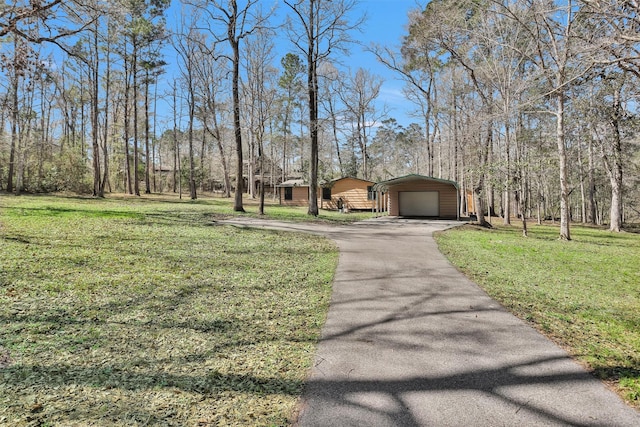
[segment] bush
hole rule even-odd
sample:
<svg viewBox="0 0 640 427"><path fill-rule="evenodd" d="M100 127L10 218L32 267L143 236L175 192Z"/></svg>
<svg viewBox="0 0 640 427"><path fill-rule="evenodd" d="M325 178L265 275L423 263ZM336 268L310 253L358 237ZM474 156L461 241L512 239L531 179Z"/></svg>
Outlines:
<svg viewBox="0 0 640 427"><path fill-rule="evenodd" d="M88 166L85 159L78 153L68 150L61 154L50 163L45 166L45 175L41 184L41 190L45 192L64 191L69 191L81 194L87 194L92 192L91 170Z"/></svg>

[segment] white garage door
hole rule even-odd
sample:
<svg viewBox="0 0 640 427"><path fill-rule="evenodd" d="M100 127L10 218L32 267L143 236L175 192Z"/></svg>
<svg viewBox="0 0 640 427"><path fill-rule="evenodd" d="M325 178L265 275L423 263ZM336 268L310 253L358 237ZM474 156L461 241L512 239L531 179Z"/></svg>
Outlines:
<svg viewBox="0 0 640 427"><path fill-rule="evenodd" d="M431 217L435 217L439 216L439 192L435 191L423 191L421 192L399 192L399 212L400 216Z"/></svg>

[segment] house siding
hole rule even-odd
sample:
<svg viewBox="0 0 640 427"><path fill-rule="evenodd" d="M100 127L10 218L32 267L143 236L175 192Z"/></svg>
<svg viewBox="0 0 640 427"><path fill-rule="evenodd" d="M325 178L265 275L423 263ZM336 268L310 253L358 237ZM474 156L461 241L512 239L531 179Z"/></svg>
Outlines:
<svg viewBox="0 0 640 427"><path fill-rule="evenodd" d="M372 210L375 206L375 200L368 200L368 193L367 188L374 185L374 182L351 178L344 178L335 181L331 189L331 200L319 199L319 206L325 209L338 209L337 204L339 198L342 198L346 209L351 210ZM319 191L320 198L322 195L322 191Z"/></svg>
<svg viewBox="0 0 640 427"><path fill-rule="evenodd" d="M458 195L456 187L450 184L433 181L423 180L413 180L391 186L388 193L389 201L389 215L394 216L399 216L399 193L405 191L435 191L439 192L439 218L456 219L458 214L457 211Z"/></svg>
<svg viewBox="0 0 640 427"><path fill-rule="evenodd" d="M286 206L304 206L308 205L309 197L309 186L300 186L298 187L292 187L292 200L285 200L285 189L283 188L280 189L280 204Z"/></svg>

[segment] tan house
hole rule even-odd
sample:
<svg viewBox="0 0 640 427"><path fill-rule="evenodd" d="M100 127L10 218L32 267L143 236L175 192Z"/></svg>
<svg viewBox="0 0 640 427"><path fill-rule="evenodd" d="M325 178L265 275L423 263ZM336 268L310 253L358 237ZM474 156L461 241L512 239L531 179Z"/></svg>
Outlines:
<svg viewBox="0 0 640 427"><path fill-rule="evenodd" d="M324 209L335 210L339 209L339 202L342 201L343 207L346 211L355 210L371 210L375 208L376 194L372 189L376 182L350 177L345 177L332 180L322 186L319 192L320 199L319 202L319 207Z"/></svg>
<svg viewBox="0 0 640 427"><path fill-rule="evenodd" d="M459 207L458 186L456 182L436 178L413 174L385 181L374 185L374 191L386 193L388 198L386 209L390 216L415 217L426 217L448 219L459 219Z"/></svg>
<svg viewBox="0 0 640 427"><path fill-rule="evenodd" d="M302 179L292 179L283 182L275 187L279 189L279 204L286 206L307 206L309 201L309 185L305 183Z"/></svg>
<svg viewBox="0 0 640 427"><path fill-rule="evenodd" d="M318 207L322 209L333 210L339 210L340 199L341 200L344 211L357 210L373 210L376 206L376 200L377 194L372 190L375 183L371 181L348 177L335 179L321 185L318 189ZM309 202L309 184L300 179L293 179L284 182L276 187L279 189L279 201L280 205L289 206L308 206Z"/></svg>

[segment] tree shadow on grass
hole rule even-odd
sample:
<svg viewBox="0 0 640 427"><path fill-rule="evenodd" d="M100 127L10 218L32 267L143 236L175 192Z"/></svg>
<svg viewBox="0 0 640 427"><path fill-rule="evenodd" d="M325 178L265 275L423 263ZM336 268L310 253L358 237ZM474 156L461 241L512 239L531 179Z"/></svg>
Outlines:
<svg viewBox="0 0 640 427"><path fill-rule="evenodd" d="M64 217L73 215L77 215L86 218L116 218L139 219L143 218L145 214L129 210L112 210L86 209L74 208L52 207L10 207L5 209L8 211L13 211L20 212L23 216L26 212L29 216L50 217Z"/></svg>
<svg viewBox="0 0 640 427"><path fill-rule="evenodd" d="M240 408L231 409L233 395L242 401L253 395L253 402L267 399L278 401L281 396L288 396L294 399L301 394L303 381L272 377L263 377L213 371L202 374L189 375L131 366L127 367L115 364L98 366L76 366L69 364L31 364L0 368L0 376L4 379L0 386L0 394L11 393L13 401L2 413L6 417L0 417L0 425L3 419L21 425L196 425L197 413L207 413L210 418L220 417L237 422L243 415L234 413ZM218 425L216 423L204 420L197 425ZM244 409L250 409L253 403L249 403Z"/></svg>
<svg viewBox="0 0 640 427"><path fill-rule="evenodd" d="M303 381L274 377L262 377L214 371L209 372L205 375L180 375L167 372L141 372L136 369L115 365L110 365L91 367L76 366L68 364L42 365L13 365L2 369L5 384L28 387L32 379L39 378L38 383L45 387L76 386L86 386L110 389L117 388L131 391L149 389L176 389L181 391L205 394L227 391L246 393L296 395L302 390Z"/></svg>
<svg viewBox="0 0 640 427"><path fill-rule="evenodd" d="M152 390L171 390L208 396L229 392L256 395L280 395L297 396L305 386L307 396L314 396L313 408L307 400L297 424L301 426L316 425L312 420L323 419L338 423L346 420L340 418L340 413L328 414L332 409L347 407L352 414L365 413L385 422L380 425L390 425L416 427L424 424L420 420L420 414L414 413L409 404L411 397L417 394L431 394L457 392L476 392L515 408L545 423L580 426L592 426L592 422L582 422L552 410L536 401L524 401L510 395L509 388L552 386L556 384L568 384L572 387L593 380L586 373L570 370L548 374L532 374L520 372L522 368L530 368L563 361L563 357L550 357L489 369L484 369L440 376L425 376L401 379L381 380L337 380L317 378L310 380L306 385L301 381L277 377L262 377L249 374L237 374L212 371L204 375L186 375L155 371L141 372L137 369L115 365L82 367L66 364L47 365L43 364L12 366L0 369L6 385L27 389L32 386L33 378L37 378L44 389L78 386L104 390L115 389L129 391ZM371 406L365 397L372 394L389 402L382 407ZM85 418L90 419L96 418L97 413L86 413ZM463 410L467 402L461 401L458 410ZM148 417L161 419L150 412ZM131 412L121 416L131 416ZM75 395L76 400L83 397Z"/></svg>

